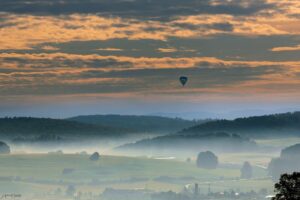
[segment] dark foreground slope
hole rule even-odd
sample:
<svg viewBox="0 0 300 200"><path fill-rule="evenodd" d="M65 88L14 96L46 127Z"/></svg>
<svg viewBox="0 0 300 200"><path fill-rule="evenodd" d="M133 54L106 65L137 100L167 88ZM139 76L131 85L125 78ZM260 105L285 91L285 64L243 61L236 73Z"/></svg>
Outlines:
<svg viewBox="0 0 300 200"><path fill-rule="evenodd" d="M243 118L238 118L234 120L218 120L209 122L188 128L183 130L178 133L180 135L200 135L212 132L224 131L234 133L252 138L259 137L271 137L300 136L300 112L295 112L293 113L289 113L259 116Z"/></svg>
<svg viewBox="0 0 300 200"><path fill-rule="evenodd" d="M18 117L13 118L0 118L0 137L5 139L28 138L44 138L40 136L50 135L55 138L65 137L74 139L78 138L101 137L114 137L119 136L127 132L127 130L105 126L94 125L71 121L65 120L45 118ZM54 137L53 136L54 135L58 137Z"/></svg>
<svg viewBox="0 0 300 200"><path fill-rule="evenodd" d="M177 118L173 118L154 116L145 116L123 115L89 115L87 116L80 116L69 118L68 120L97 125L106 126L116 127L124 129L128 129L137 131L142 132L176 132L189 127L194 126L201 123L203 121L195 121L185 120Z"/></svg>

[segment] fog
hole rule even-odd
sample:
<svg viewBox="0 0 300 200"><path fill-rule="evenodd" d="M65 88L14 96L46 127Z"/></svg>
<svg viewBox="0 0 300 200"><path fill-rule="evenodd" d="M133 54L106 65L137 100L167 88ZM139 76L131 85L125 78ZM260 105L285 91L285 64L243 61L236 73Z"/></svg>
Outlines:
<svg viewBox="0 0 300 200"><path fill-rule="evenodd" d="M175 147L169 151L147 151L140 149L133 150L129 152L114 149L125 143L135 141L129 140L112 141L108 140L104 141L87 140L87 141L64 143L59 144L47 143L25 144L9 144L11 149L10 155L1 155L1 171L0 182L5 186L0 188L0 192L6 195L12 195L16 199L123 199L172 199L178 195L184 195L184 199L201 199L210 195L211 197L225 193L229 197L233 191L240 194L241 199L246 199L250 196L264 198L267 194L272 194L272 181L267 173L268 161L272 158L280 155L279 148L274 147L278 152L261 153L257 151L237 153L233 152L222 153L215 151L219 162L216 169L202 169L197 167L197 155L201 150L197 152L193 150L179 152ZM240 169L246 160L251 163L253 170L253 177L248 179L240 178ZM89 157L95 152L99 152L100 158L93 162ZM197 182L199 189L198 198L194 197ZM252 190L256 193L249 194Z"/></svg>
<svg viewBox="0 0 300 200"><path fill-rule="evenodd" d="M274 185L278 180L281 174L300 170L299 158L300 140L296 131L298 122L293 120L300 114L296 112L277 115L269 115L257 118L245 118L229 121L220 120L198 121L183 121L179 119L149 118L142 116L134 117L130 116L93 116L76 118L77 121L29 118L8 118L0 120L2 133L11 133L1 135L2 139L0 159L0 192L5 198L16 199L21 199L102 200L163 200L240 199L244 200L255 199L265 199L274 195ZM280 120L285 119L285 124L280 125L280 131L273 119ZM115 129L102 126L102 119L109 125L114 124ZM133 127L148 131L128 131ZM130 120L140 121L138 125L129 124ZM152 128L147 127L148 123L157 124ZM256 128L250 129L246 127L253 127L254 122ZM173 126L169 130L164 128L169 126ZM205 131L208 126L210 131ZM168 122L168 126L162 124Z"/></svg>

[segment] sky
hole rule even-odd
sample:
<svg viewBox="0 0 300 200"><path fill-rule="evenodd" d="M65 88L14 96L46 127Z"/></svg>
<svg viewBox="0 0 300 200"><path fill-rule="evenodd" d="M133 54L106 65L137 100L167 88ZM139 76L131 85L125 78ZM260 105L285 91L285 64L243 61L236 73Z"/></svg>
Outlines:
<svg viewBox="0 0 300 200"><path fill-rule="evenodd" d="M79 0L0 0L0 116L24 116L63 117L85 114L153 114L194 118L220 117L229 118L259 114L299 110L300 84L300 1L295 0ZM189 78L187 85L182 87L178 79L183 75Z"/></svg>

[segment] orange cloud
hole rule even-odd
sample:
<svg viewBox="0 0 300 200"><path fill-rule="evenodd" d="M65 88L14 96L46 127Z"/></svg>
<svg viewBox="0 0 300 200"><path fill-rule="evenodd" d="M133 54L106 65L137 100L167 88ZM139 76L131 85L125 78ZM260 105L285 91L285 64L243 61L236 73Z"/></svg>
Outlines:
<svg viewBox="0 0 300 200"><path fill-rule="evenodd" d="M172 58L168 57L160 58L142 57L138 58L122 56L116 56L84 55L57 53L29 54L1 53L0 58L3 62L1 69L9 69L4 58L11 60L14 58L20 59L21 58L33 61L42 61L47 60L48 65L38 68L29 64L21 67L15 66L12 71L5 72L0 72L0 85L10 91L18 91L13 88L41 88L42 92L44 87L56 86L76 88L82 86L87 87L95 85L104 86L115 85L119 88L118 93L135 93L142 94L144 91L152 94L171 94L182 93L177 87L178 81L176 78L158 87L159 83L146 82L154 78L146 79L137 76L115 76L110 77L100 76L105 72L120 72L125 71L130 74L130 70L143 69L171 69L208 68L220 70L222 76L222 70L226 75L226 70L234 68L258 68L266 66L271 66L284 68L284 71L277 71L270 67L267 69L271 72L266 71L253 76L257 76L254 80L245 78L238 79L239 73L228 74L228 77L212 77L213 80L201 80L200 85L193 83L193 78L190 83L194 86L185 89L186 94L197 93L208 93L215 94L232 93L236 94L255 93L291 93L298 94L300 83L299 73L300 75L300 61L277 62L265 61L231 61L223 60L211 57L194 57ZM82 60L87 61L96 59L113 59L119 62L128 62L132 64L129 68L125 68L115 66L102 68L89 66L66 66L56 67L57 60L61 62L65 60ZM224 78L230 83L222 82L218 83L218 81ZM216 80L216 84L205 84ZM144 88L136 91L131 89L136 88ZM99 94L108 92L99 90ZM11 66L18 63L7 63ZM230 84L231 80L239 79ZM127 89L123 88L126 84ZM115 91L109 90L110 93Z"/></svg>
<svg viewBox="0 0 300 200"><path fill-rule="evenodd" d="M147 39L166 40L170 37L193 38L202 37L206 37L217 34L228 33L242 35L261 35L296 34L300 33L299 19L291 18L287 14L283 15L275 12L273 17L267 17L263 15L247 16L242 17L227 15L202 15L179 17L168 23L156 21L141 21L130 19L122 19L117 17L111 18L92 15L83 15L75 14L67 16L36 16L26 15L6 14L4 18L6 24L14 24L10 26L3 26L0 30L0 49L31 49L32 47L42 43L59 43L73 41L102 40L121 38L125 38L130 40ZM227 24L233 26L230 30L215 27L216 24ZM186 24L187 26L180 26Z"/></svg>
<svg viewBox="0 0 300 200"><path fill-rule="evenodd" d="M177 58L171 57L164 57L160 58L154 57L139 57L117 56L104 56L96 54L81 55L79 54L55 53L35 53L31 54L27 53L23 54L19 53L0 53L0 59L9 58L20 58L32 60L49 60L50 63L52 59L53 60L61 61L66 60L82 60L86 61L95 60L99 60L112 59L118 62L127 62L132 64L132 66L125 69L135 69L139 68L142 69L147 68L152 69L159 68L186 68L195 67L203 65L210 67L233 67L248 66L252 67L265 66L288 66L291 68L296 68L300 65L300 61L246 61L224 60L213 57L181 57ZM112 68L105 68L101 70L123 70L116 67L117 66L112 66ZM69 68L73 66L66 66L66 69L71 69ZM82 68L88 69L88 66L83 66ZM55 66L51 66L51 69L55 69ZM3 61L3 67L5 67L5 63ZM30 63L27 68L30 69Z"/></svg>
<svg viewBox="0 0 300 200"><path fill-rule="evenodd" d="M123 49L117 48L99 48L96 50L105 51L123 51Z"/></svg>
<svg viewBox="0 0 300 200"><path fill-rule="evenodd" d="M179 51L175 48L158 48L157 50L163 53L169 53L175 52Z"/></svg>
<svg viewBox="0 0 300 200"><path fill-rule="evenodd" d="M270 50L276 52L287 51L299 51L300 49L300 45L296 45L298 46L284 47L275 47Z"/></svg>

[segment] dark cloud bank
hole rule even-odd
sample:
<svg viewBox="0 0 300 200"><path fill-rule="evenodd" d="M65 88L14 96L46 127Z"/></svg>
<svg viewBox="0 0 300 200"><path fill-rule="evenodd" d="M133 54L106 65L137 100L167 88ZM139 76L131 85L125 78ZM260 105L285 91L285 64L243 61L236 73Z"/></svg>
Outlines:
<svg viewBox="0 0 300 200"><path fill-rule="evenodd" d="M26 1L20 0L0 0L0 11L14 13L40 15L64 15L77 13L86 14L90 13L115 16L141 19L164 20L168 20L173 17L180 16L202 14L220 14L243 15L251 15L264 9L272 7L273 5L266 3L265 0L253 0L245 6L244 1L238 0L227 2L220 1L220 4L214 4L209 0L137 0L133 1L119 0L67 0L63 1L59 0L30 0Z"/></svg>

